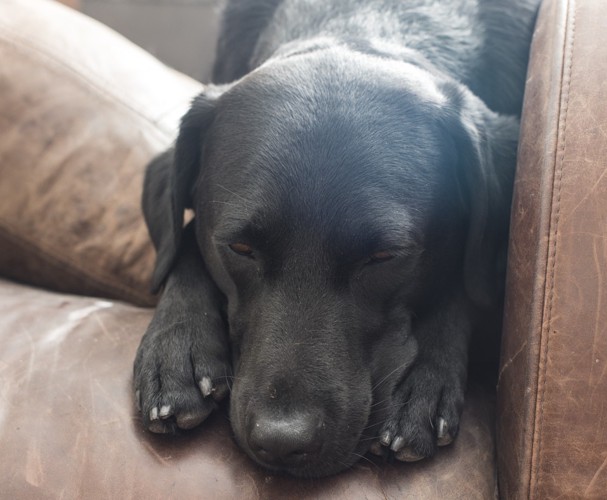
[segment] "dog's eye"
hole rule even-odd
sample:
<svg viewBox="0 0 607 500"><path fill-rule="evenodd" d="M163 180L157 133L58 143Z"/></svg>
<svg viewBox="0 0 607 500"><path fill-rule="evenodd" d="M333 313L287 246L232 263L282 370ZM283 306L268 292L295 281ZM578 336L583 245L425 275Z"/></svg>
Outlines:
<svg viewBox="0 0 607 500"><path fill-rule="evenodd" d="M367 264L373 264L385 262L390 260L394 258L395 256L391 251L386 250L375 252L370 255Z"/></svg>
<svg viewBox="0 0 607 500"><path fill-rule="evenodd" d="M234 243L229 245L229 248L234 252L239 255L240 255L244 256L253 258L253 249L248 245L244 243Z"/></svg>

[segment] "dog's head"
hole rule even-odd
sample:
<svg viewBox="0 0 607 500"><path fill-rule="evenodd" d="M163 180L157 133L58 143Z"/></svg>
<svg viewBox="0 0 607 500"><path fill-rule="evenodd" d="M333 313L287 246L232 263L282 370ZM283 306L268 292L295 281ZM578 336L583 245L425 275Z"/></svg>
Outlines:
<svg viewBox="0 0 607 500"><path fill-rule="evenodd" d="M215 283L225 298L235 376L231 398L231 422L240 445L259 463L298 475L326 475L350 466L366 451L389 407L391 393L416 358L417 344L410 331L416 314L454 287L465 287L472 299L480 303L490 294L496 239L493 228L503 198L492 141L516 140L514 122L500 120L464 89L413 65L332 49L297 54L270 62L231 86L210 89L197 97L183 119L175 150L169 198L144 200L147 221L159 252L154 284L161 285L178 253L184 208L194 208L199 251Z"/></svg>

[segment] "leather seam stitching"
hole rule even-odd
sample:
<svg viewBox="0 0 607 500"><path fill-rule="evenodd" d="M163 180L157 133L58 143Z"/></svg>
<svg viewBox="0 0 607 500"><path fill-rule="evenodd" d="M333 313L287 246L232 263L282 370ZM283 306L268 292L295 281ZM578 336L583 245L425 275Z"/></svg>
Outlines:
<svg viewBox="0 0 607 500"><path fill-rule="evenodd" d="M530 498L538 498L541 472L544 416L544 404L546 389L547 360L550 346L555 289L556 261L557 257L564 159L567 142L567 123L573 62L573 52L575 39L576 17L576 0L569 0L567 7L567 16L565 42L564 66L562 79L563 83L561 98L560 124L558 130L556 156L557 171L553 182L554 216L550 260L550 290L548 296L548 305L546 321L544 324L545 338L543 349L540 349L540 357L538 369L538 387L540 396L537 402L539 409L539 414L536 418L535 434L537 435L537 445L532 457L536 459L531 461L533 484L530 484Z"/></svg>

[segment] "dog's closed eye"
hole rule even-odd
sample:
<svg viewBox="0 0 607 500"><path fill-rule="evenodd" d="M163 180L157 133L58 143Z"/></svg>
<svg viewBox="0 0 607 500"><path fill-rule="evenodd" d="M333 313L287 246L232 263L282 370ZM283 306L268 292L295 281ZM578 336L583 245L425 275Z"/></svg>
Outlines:
<svg viewBox="0 0 607 500"><path fill-rule="evenodd" d="M382 263L390 260L397 256L391 250L383 250L372 253L369 257L368 261L366 263L367 265L374 264Z"/></svg>
<svg viewBox="0 0 607 500"><path fill-rule="evenodd" d="M371 254L365 262L365 265L378 264L394 259L397 255L397 251L387 250L380 251L377 251ZM254 258L254 252L251 246L245 243L238 242L227 245L231 250L238 255L250 258Z"/></svg>
<svg viewBox="0 0 607 500"><path fill-rule="evenodd" d="M235 253L239 255L251 258L254 258L254 255L252 247L244 243L239 242L233 243L228 245L231 250Z"/></svg>

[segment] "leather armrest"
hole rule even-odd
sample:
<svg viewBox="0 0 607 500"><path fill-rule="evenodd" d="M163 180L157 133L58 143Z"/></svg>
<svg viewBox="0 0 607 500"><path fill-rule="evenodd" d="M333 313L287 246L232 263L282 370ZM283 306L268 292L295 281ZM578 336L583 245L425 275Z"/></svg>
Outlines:
<svg viewBox="0 0 607 500"><path fill-rule="evenodd" d="M607 491L607 28L607 2L588 0L545 0L540 11L532 48L524 105L512 217L501 368L498 389L498 466L501 497L509 499L528 498L604 498Z"/></svg>

